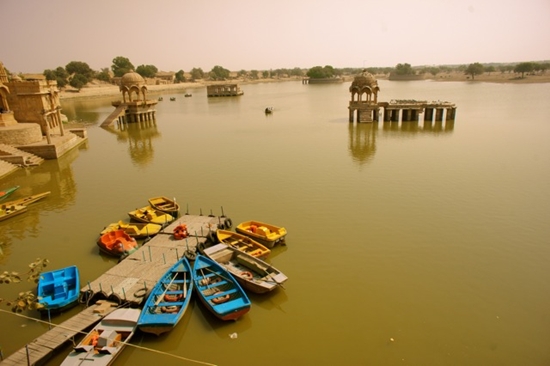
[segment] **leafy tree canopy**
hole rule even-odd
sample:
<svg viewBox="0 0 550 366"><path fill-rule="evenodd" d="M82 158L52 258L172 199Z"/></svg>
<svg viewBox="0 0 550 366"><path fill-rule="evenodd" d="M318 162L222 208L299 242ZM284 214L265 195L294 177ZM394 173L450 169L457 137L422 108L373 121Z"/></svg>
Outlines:
<svg viewBox="0 0 550 366"><path fill-rule="evenodd" d="M103 68L96 76L97 79L102 81L109 82L110 82L111 78L109 70L109 68Z"/></svg>
<svg viewBox="0 0 550 366"><path fill-rule="evenodd" d="M77 74L71 79L70 84L71 86L79 90L88 83L88 79L83 75L81 74Z"/></svg>
<svg viewBox="0 0 550 366"><path fill-rule="evenodd" d="M465 69L464 73L467 75L471 75L473 80L474 79L476 75L480 75L484 73L484 67L481 63L477 62L472 64L471 64Z"/></svg>
<svg viewBox="0 0 550 366"><path fill-rule="evenodd" d="M314 79L327 78L331 78L335 76L335 71L333 67L329 65L327 65L323 67L319 66L316 66L312 68L310 68L306 74L309 77Z"/></svg>
<svg viewBox="0 0 550 366"><path fill-rule="evenodd" d="M204 77L204 73L202 69L200 68L193 68L190 73L191 75L192 80L196 80L201 79Z"/></svg>
<svg viewBox="0 0 550 366"><path fill-rule="evenodd" d="M87 63L78 61L72 61L66 65L65 70L66 70L68 74L78 74L82 75L88 79L90 79L94 77L95 72L91 69Z"/></svg>
<svg viewBox="0 0 550 366"><path fill-rule="evenodd" d="M534 66L532 62L523 62L516 65L513 70L516 73L521 73L521 78L524 78L524 74L527 73L532 72L534 68Z"/></svg>
<svg viewBox="0 0 550 366"><path fill-rule="evenodd" d="M143 77L154 78L159 70L153 65L139 65L135 71Z"/></svg>
<svg viewBox="0 0 550 366"><path fill-rule="evenodd" d="M415 75L415 71L414 70L410 64L406 63L403 64L399 63L395 68L395 74L400 75Z"/></svg>
<svg viewBox="0 0 550 366"><path fill-rule="evenodd" d="M135 70L134 66L130 61L128 58L120 56L113 58L111 69L116 77L120 77L129 72L132 70Z"/></svg>
<svg viewBox="0 0 550 366"><path fill-rule="evenodd" d="M230 71L218 65L213 67L209 74L209 77L214 80L224 80L229 78L230 72Z"/></svg>
<svg viewBox="0 0 550 366"><path fill-rule="evenodd" d="M179 70L175 75L175 82L178 83L185 82L186 80L185 75L184 77L184 72L183 70Z"/></svg>

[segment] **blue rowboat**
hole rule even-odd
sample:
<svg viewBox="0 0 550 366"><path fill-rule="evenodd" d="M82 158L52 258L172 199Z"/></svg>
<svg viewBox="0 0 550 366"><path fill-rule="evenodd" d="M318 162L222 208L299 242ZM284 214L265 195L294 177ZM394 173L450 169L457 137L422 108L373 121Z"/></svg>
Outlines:
<svg viewBox="0 0 550 366"><path fill-rule="evenodd" d="M47 311L52 310L59 311L76 304L80 291L80 285L79 272L77 266L70 266L64 268L47 272L42 272L39 277L37 294L38 296L38 303L43 306L39 311Z"/></svg>
<svg viewBox="0 0 550 366"><path fill-rule="evenodd" d="M143 310L138 320L138 327L141 331L151 333L158 335L173 329L183 316L188 307L193 290L194 285L192 279L192 269L186 257L182 257L177 263L170 267L157 283L151 292L144 305Z"/></svg>
<svg viewBox="0 0 550 366"><path fill-rule="evenodd" d="M222 320L236 320L250 310L251 303L248 297L242 288L232 275L222 266L208 257L198 254L195 260L193 271L193 277L195 284L195 289L202 303L218 318Z"/></svg>

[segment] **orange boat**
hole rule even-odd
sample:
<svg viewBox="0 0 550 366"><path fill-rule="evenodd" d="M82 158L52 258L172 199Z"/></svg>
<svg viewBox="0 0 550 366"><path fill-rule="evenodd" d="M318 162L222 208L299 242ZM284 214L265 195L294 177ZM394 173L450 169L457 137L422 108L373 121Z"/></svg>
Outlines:
<svg viewBox="0 0 550 366"><path fill-rule="evenodd" d="M98 245L101 251L113 256L119 257L128 255L134 252L138 247L136 240L128 235L124 230L114 230L101 235L97 242Z"/></svg>

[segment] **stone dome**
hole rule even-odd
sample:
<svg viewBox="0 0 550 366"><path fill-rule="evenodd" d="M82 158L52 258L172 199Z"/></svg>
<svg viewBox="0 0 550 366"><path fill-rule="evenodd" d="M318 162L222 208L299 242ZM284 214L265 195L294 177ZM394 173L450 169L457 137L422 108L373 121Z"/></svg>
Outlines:
<svg viewBox="0 0 550 366"><path fill-rule="evenodd" d="M355 77L353 82L352 85L355 86L361 87L366 86L373 88L378 86L376 78L370 73L366 71L363 71L363 72Z"/></svg>
<svg viewBox="0 0 550 366"><path fill-rule="evenodd" d="M121 81L121 86L131 87L132 86L136 85L140 86L145 84L145 81L142 76L137 73L134 71L130 71L122 76Z"/></svg>

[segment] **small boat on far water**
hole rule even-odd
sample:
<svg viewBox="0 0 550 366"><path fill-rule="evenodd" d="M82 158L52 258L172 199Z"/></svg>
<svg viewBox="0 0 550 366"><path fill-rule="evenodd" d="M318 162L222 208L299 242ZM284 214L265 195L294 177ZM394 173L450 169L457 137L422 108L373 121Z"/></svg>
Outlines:
<svg viewBox="0 0 550 366"><path fill-rule="evenodd" d="M49 310L59 311L76 304L80 291L80 286L79 271L75 265L47 272L42 272L39 277L37 290L38 302L41 306L40 311L51 311Z"/></svg>
<svg viewBox="0 0 550 366"><path fill-rule="evenodd" d="M0 191L0 200L2 200L6 198L18 189L21 187L19 186L13 186L15 187L11 187L5 190Z"/></svg>

